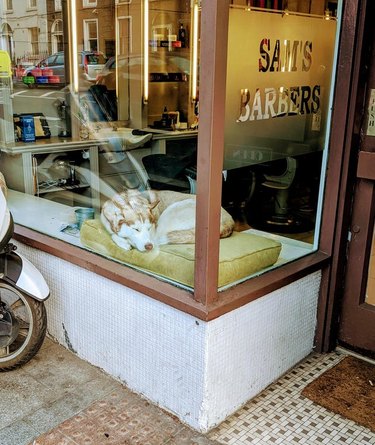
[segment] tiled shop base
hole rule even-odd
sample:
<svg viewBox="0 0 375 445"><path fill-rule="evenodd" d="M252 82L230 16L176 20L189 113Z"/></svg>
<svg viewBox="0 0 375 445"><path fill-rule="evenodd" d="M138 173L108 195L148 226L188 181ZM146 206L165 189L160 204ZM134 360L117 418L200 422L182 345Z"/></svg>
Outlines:
<svg viewBox="0 0 375 445"><path fill-rule="evenodd" d="M282 378L268 388L225 421L216 429L209 434L210 438L226 445L347 445L370 445L375 444L375 434L369 430L323 408L304 397L300 395L303 388L314 379L341 360L345 355L341 352L322 355L316 354L310 356Z"/></svg>

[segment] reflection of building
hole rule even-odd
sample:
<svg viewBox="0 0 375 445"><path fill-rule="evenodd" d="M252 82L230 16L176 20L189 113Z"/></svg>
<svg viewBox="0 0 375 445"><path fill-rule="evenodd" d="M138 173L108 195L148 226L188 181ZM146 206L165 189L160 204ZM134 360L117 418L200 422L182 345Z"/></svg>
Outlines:
<svg viewBox="0 0 375 445"><path fill-rule="evenodd" d="M50 33L50 52L53 53L63 50L63 32L62 9L62 5L61 0L47 0L48 22L48 29Z"/></svg>
<svg viewBox="0 0 375 445"><path fill-rule="evenodd" d="M51 52L61 49L63 33L62 30L62 22L61 1L51 0L29 0L25 2L10 0L5 1L5 9L2 14L1 21L2 38L1 39L1 48L9 51L11 58L15 63L32 62L38 60Z"/></svg>
<svg viewBox="0 0 375 445"><path fill-rule="evenodd" d="M78 46L78 50L99 51L103 53L108 57L115 55L115 5L113 0L107 0L95 1L84 0L81 2L77 2L77 22L83 25L77 27L78 37L77 35Z"/></svg>
<svg viewBox="0 0 375 445"><path fill-rule="evenodd" d="M28 0L24 2L7 0L1 5L0 14L0 27L1 31L0 48L8 51L13 62L17 64L34 63L50 54L63 50L64 36L63 30L62 9L63 4L62 0ZM115 13L113 0L102 0L99 7L96 1L83 0L79 3L77 12L78 20L83 25L78 27L79 33L78 38L79 50L99 50L109 57L115 54L115 40L114 19Z"/></svg>

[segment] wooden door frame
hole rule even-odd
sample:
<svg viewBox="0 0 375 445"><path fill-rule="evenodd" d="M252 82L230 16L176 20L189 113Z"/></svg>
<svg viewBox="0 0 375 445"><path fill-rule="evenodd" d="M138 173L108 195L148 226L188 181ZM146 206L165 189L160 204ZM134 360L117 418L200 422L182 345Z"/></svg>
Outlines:
<svg viewBox="0 0 375 445"><path fill-rule="evenodd" d="M347 0L344 4L337 70L337 74L333 110L330 143L330 156L328 164L326 203L337 201L337 208L336 219L332 222L326 221L326 224L335 224L335 235L332 242L332 262L323 270L318 311L318 323L316 335L316 349L321 352L326 352L334 349L337 345L341 299L343 294L345 274L347 263L347 248L351 217L353 195L358 157L358 151L354 148L359 146L362 122L364 99L366 82L368 75L368 67L362 62L368 45L370 30L366 26L366 19L370 21L369 16L374 17L374 3L369 0ZM321 243L325 244L329 240L325 239L327 231L322 230ZM335 172L340 175L340 179L333 178ZM325 227L324 219L321 227Z"/></svg>
<svg viewBox="0 0 375 445"><path fill-rule="evenodd" d="M375 209L375 182L359 178L355 192L355 196L353 208L353 217L351 223L351 239L348 252L348 256L347 271L343 295L345 299L341 308L338 340L340 344L367 354L371 354L373 349L374 335L371 323L375 316L375 306L367 304L364 300L367 284L367 273L373 236L373 225ZM372 165L375 166L375 153L372 153ZM362 202L369 202L371 205L362 206ZM358 200L359 195L361 200Z"/></svg>
<svg viewBox="0 0 375 445"><path fill-rule="evenodd" d="M373 328L375 316L375 306L367 304L365 300L368 278L368 269L373 239L375 208L375 137L367 135L368 115L368 110L370 95L370 91L375 89L375 32L370 25L368 45L365 41L364 61L362 65L368 67L368 75L362 85L366 85L363 97L363 107L358 109L358 115L362 116L361 120L358 158L355 179L355 190L353 198L353 209L350 222L351 226L350 231L351 235L348 250L347 272L345 276L343 298L343 303L341 308L338 341L342 344L368 354L375 356L374 339L374 332ZM375 9L373 5L371 11L367 16L370 23L374 21Z"/></svg>

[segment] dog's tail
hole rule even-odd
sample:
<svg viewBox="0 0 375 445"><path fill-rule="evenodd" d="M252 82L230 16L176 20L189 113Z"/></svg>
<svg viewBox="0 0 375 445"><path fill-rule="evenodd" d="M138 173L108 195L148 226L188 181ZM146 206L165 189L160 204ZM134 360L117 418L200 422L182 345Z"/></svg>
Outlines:
<svg viewBox="0 0 375 445"><path fill-rule="evenodd" d="M231 236L232 233L234 229L235 224L233 219L231 215L223 208L221 210L220 237L221 238L225 238Z"/></svg>
<svg viewBox="0 0 375 445"><path fill-rule="evenodd" d="M193 229L188 229L190 230L185 230L171 231L162 235L157 239L157 244L159 245L170 244L194 244L195 242L195 230Z"/></svg>

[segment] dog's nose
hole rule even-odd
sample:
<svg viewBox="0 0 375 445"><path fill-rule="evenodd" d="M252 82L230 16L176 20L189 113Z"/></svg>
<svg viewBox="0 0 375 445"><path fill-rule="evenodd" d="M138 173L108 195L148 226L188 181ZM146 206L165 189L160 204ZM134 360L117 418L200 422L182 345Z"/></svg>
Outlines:
<svg viewBox="0 0 375 445"><path fill-rule="evenodd" d="M145 248L148 252L149 251L153 249L153 245L152 243L149 243L145 244Z"/></svg>

